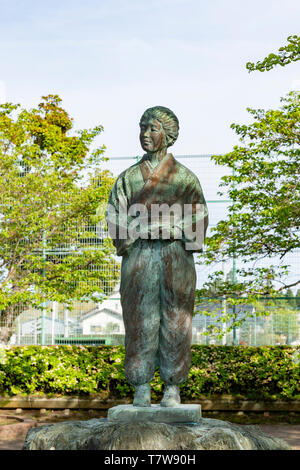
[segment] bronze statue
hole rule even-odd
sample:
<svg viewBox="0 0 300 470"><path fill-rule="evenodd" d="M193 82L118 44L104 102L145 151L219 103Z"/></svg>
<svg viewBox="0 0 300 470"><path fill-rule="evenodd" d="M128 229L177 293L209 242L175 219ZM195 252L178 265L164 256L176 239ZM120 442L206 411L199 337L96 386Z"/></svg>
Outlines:
<svg viewBox="0 0 300 470"><path fill-rule="evenodd" d="M106 216L110 233L118 254L122 259L120 294L125 328L125 377L135 388L134 406L151 406L150 382L158 365L161 377L165 384L165 391L161 406L170 407L180 404L179 385L186 380L190 369L191 353L192 318L194 306L196 279L193 252L201 251L208 222L207 207L198 178L188 169L176 160L167 150L177 139L179 128L178 119L170 109L160 106L156 106L145 111L140 121L140 140L142 148L146 153L141 160L120 174L110 194Z"/></svg>

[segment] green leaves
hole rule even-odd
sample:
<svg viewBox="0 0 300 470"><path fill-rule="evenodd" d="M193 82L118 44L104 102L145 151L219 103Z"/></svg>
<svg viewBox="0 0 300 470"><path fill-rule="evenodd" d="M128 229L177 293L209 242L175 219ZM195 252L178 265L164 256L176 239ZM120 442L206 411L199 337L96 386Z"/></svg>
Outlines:
<svg viewBox="0 0 300 470"><path fill-rule="evenodd" d="M100 126L71 133L74 121L61 106L61 100L58 95L47 95L35 110L20 109L19 105L8 104L0 105L0 202L1 206L0 241L0 295L1 323L10 328L15 317L14 308L21 309L30 303L39 306L45 299L66 302L77 299L92 299L95 294L106 293L112 289L118 276L118 266L113 257L114 249L110 240L100 241L97 232L97 225L102 219L96 215L97 207L106 202L114 179L107 171L101 171L100 165L105 146L90 149L94 140L104 129Z"/></svg>
<svg viewBox="0 0 300 470"><path fill-rule="evenodd" d="M232 168L232 174L223 177L220 194L226 193L233 201L228 211L228 216L219 222L212 230L212 235L206 239L206 252L199 256L202 262L209 264L237 257L246 267L238 270L238 282L229 284L220 283L219 274L215 273L197 296L205 295L205 290L213 286L213 282L219 282L220 289L218 294L243 299L245 303L250 302L257 295L270 295L297 284L297 280L291 284L283 282L289 269L285 262L283 266L285 256L300 246L299 230L300 226L300 200L299 171L300 149L300 92L291 92L281 100L283 105L277 110L247 109L254 118L254 122L248 125L233 124L232 127L240 137L242 145L234 147L233 151L224 155L216 155L212 157L217 164ZM253 269L251 264L260 259L271 259L277 256L281 261L276 265ZM277 280L282 283L276 286Z"/></svg>
<svg viewBox="0 0 300 470"><path fill-rule="evenodd" d="M287 38L287 45L280 47L277 54L272 53L262 60L264 61L258 61L256 64L249 62L245 65L249 72L256 70L261 72L268 71L278 65L284 66L292 62L298 61L300 58L300 37L296 35L292 35Z"/></svg>
<svg viewBox="0 0 300 470"><path fill-rule="evenodd" d="M91 396L96 395L111 399L132 398L133 388L126 381L124 375L124 346L114 347L107 346L99 347L71 346L42 347L37 345L4 349L5 359L0 360L0 393L7 395L23 394L27 395L34 394ZM298 358L300 349L286 346L265 347L203 346L193 345L192 350L192 363L188 381L181 386L181 395L183 400L200 399L204 396L216 396L229 395L259 400L270 399L300 399L299 366ZM163 384L157 372L151 384L153 401L161 399L163 390Z"/></svg>

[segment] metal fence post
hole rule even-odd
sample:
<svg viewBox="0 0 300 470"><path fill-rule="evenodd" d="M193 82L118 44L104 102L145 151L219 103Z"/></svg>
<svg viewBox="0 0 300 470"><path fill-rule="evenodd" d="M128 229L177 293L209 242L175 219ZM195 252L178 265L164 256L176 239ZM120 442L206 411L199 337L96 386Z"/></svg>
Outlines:
<svg viewBox="0 0 300 470"><path fill-rule="evenodd" d="M233 267L232 265L233 273L233 277L232 281L235 286L236 282L236 259L235 252L234 250L233 259ZM236 345L237 341L236 334L236 327L237 326L233 325L233 345ZM233 308L233 322L235 322L236 318L236 306L234 303ZM235 174L235 169L233 166L233 170L232 175L234 178ZM235 187L235 183L233 180L233 190ZM236 243L234 237L233 245L234 243L234 248ZM233 207L234 205L234 199L233 201ZM233 236L235 237L235 232Z"/></svg>
<svg viewBox="0 0 300 470"><path fill-rule="evenodd" d="M290 334L290 318L291 316L289 312L288 314L288 324L287 339L287 345L290 345L291 341Z"/></svg>
<svg viewBox="0 0 300 470"><path fill-rule="evenodd" d="M53 301L52 304L52 315L51 332L51 344L54 345L55 341L55 326L57 306L57 302Z"/></svg>
<svg viewBox="0 0 300 470"><path fill-rule="evenodd" d="M222 327L223 333L222 341L222 345L226 345L227 341L227 334L226 330L227 326L226 320L225 322L221 322L223 323ZM225 294L222 299L222 316L223 314L225 318L227 314L226 298ZM224 281L226 280L225 271L225 262L223 259L222 264L223 277Z"/></svg>
<svg viewBox="0 0 300 470"><path fill-rule="evenodd" d="M41 326L41 345L45 345L45 314L46 304L45 299L42 304ZM44 279L46 275L45 269L46 257L46 239L45 230L43 233L43 271L42 273Z"/></svg>

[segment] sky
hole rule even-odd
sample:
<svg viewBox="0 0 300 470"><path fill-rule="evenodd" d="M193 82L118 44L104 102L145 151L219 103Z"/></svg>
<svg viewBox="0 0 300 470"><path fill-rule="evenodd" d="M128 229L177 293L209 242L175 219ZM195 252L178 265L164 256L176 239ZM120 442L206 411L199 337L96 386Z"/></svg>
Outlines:
<svg viewBox="0 0 300 470"><path fill-rule="evenodd" d="M105 131L98 137L97 144L106 146L106 157L138 155L143 153L139 143L139 119L146 108L158 105L167 106L174 111L180 121L180 135L172 149L173 155L219 153L229 152L238 141L229 124L251 122L246 107L272 108L280 106L280 98L291 90L300 88L300 62L264 73L256 72L249 74L245 67L246 62L260 60L286 43L287 36L299 33L300 4L299 0L252 0L248 3L237 0L87 0L52 0L48 2L29 0L0 0L0 101L18 102L25 107L35 107L43 94L58 93L63 100L63 105L74 119L75 128L87 128L101 124Z"/></svg>

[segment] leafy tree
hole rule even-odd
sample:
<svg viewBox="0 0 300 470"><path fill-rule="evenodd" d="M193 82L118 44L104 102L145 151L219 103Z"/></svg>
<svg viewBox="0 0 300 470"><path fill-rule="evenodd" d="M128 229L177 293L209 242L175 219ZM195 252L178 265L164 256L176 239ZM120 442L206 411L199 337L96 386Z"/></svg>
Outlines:
<svg viewBox="0 0 300 470"><path fill-rule="evenodd" d="M265 332L264 334L272 332L274 336L274 343L279 342L283 344L290 344L299 338L299 324L297 311L290 304L288 300L278 299L269 301L268 312L272 314L268 320L268 324L265 328ZM261 301L258 301L253 303L257 316L264 315L265 309L265 302Z"/></svg>
<svg viewBox="0 0 300 470"><path fill-rule="evenodd" d="M92 143L102 130L101 126L72 132L73 121L60 104L61 100L58 95L44 96L36 109L26 110L17 105L7 103L0 106L0 301L1 318L0 340L8 342L16 315L29 305L40 308L46 300L70 303L74 300L92 300L109 291L116 282L118 267L113 257L114 249L110 240L106 238L100 240L94 230L103 217L102 210L96 216L96 209L106 201L113 180L109 173L99 169L105 146L91 150Z"/></svg>
<svg viewBox="0 0 300 470"><path fill-rule="evenodd" d="M272 53L262 60L255 63L247 62L246 67L249 71L249 72L257 70L262 72L270 70L278 65L284 66L292 62L298 61L300 58L300 37L296 35L292 35L287 38L288 44L284 46L280 47L277 54Z"/></svg>
<svg viewBox="0 0 300 470"><path fill-rule="evenodd" d="M287 302L290 306L295 307L296 307L296 298L295 300L294 295L292 289L288 288L290 289L287 289L284 295L287 299Z"/></svg>
<svg viewBox="0 0 300 470"><path fill-rule="evenodd" d="M299 309L300 305L300 289L298 289L296 293L295 298L296 305Z"/></svg>
<svg viewBox="0 0 300 470"><path fill-rule="evenodd" d="M235 146L232 152L224 155L216 155L212 158L219 164L232 168L232 175L224 176L222 185L226 187L229 195L233 202L229 209L228 217L218 223L211 237L207 238L206 245L205 259L208 264L236 257L247 263L276 256L282 260L287 255L300 246L299 236L300 218L299 192L300 120L300 92L291 92L283 100L283 106L278 110L248 110L255 118L255 122L249 125L231 125L241 137L244 146ZM299 280L289 284L283 283L282 276L287 273L287 266L276 266L238 269L239 283L226 283L226 292L220 290L220 295L236 293L236 295L251 294L268 294L275 290L278 292L298 284ZM276 280L282 283L278 290L271 286L271 282ZM223 277L223 273L217 273L217 278Z"/></svg>
<svg viewBox="0 0 300 470"><path fill-rule="evenodd" d="M232 174L222 178L220 195L226 193L232 201L227 216L213 228L211 236L206 239L206 251L199 256L200 261L208 264L224 262L235 257L244 264L236 270L236 278L234 282L224 281L224 272L218 271L209 276L208 282L197 293L198 300L206 296L212 286L218 286L220 298L225 295L232 305L254 302L259 296L270 295L275 296L282 295L282 291L297 285L300 281L285 281L290 268L284 262L288 254L292 254L300 246L299 235L300 222L299 185L300 131L300 91L293 91L281 99L281 108L268 110L247 108L254 121L248 125L231 124L231 128L235 130L240 139L241 144L234 147L232 151L224 155L216 155L211 158L218 164L231 168ZM272 62L270 57L252 67L247 63L248 70L268 70L278 63L282 65L299 59L299 37L293 36L288 38L290 46L281 49L278 58ZM264 267L257 266L258 261L264 261ZM271 264L273 258L275 265Z"/></svg>

